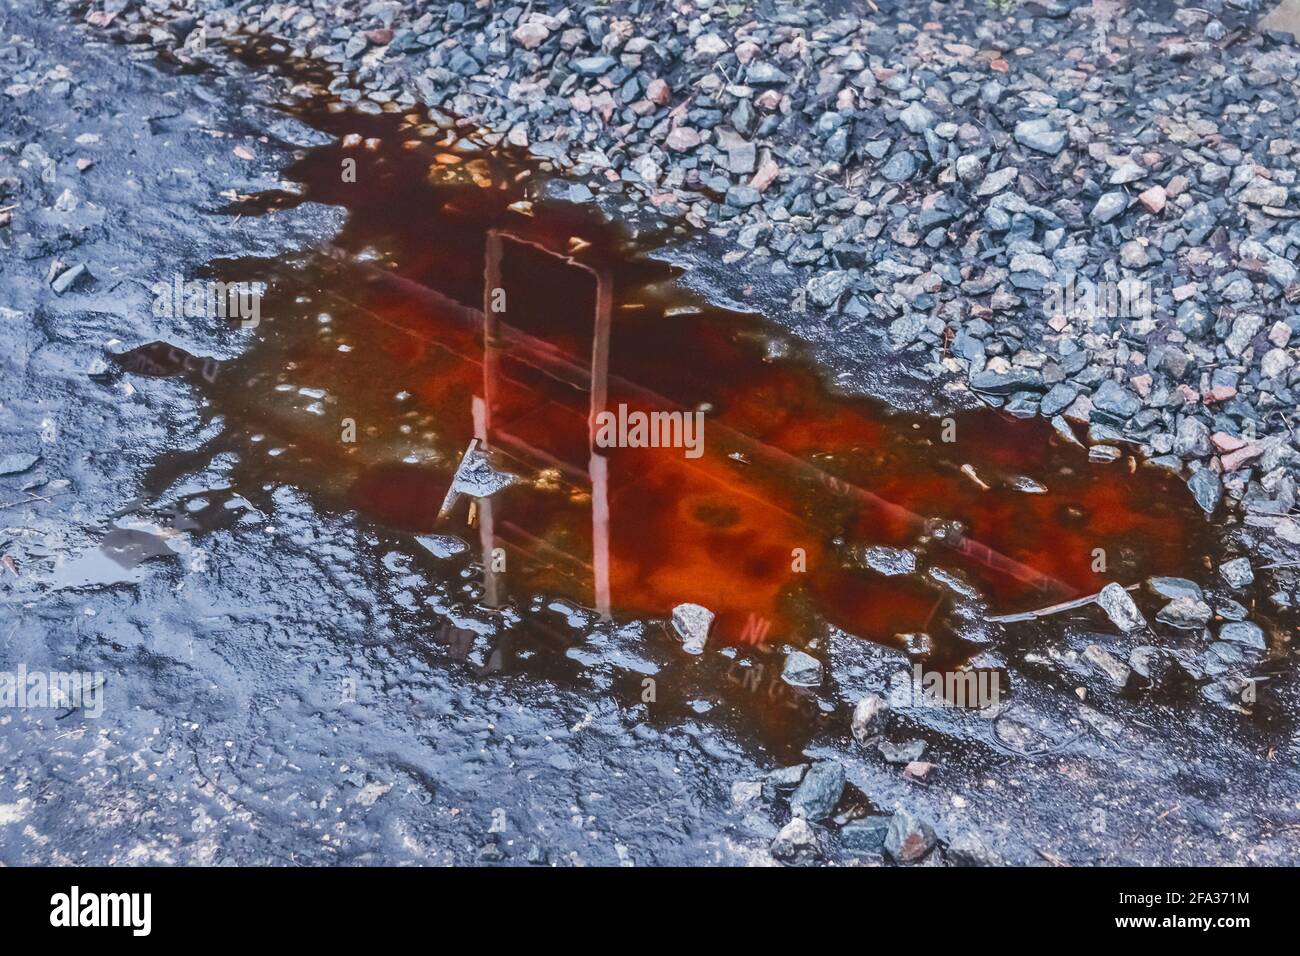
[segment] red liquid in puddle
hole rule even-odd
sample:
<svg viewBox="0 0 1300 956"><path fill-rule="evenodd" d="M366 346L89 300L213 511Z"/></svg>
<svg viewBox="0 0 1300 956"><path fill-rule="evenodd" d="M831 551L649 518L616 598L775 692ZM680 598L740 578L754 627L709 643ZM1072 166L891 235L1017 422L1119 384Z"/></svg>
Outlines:
<svg viewBox="0 0 1300 956"><path fill-rule="evenodd" d="M332 249L279 262L238 260L213 267L220 279L270 282L254 343L211 381L193 376L234 434L249 436L237 468L242 483L290 482L394 528L459 534L487 567L503 548L507 571L489 577L488 597L559 594L611 614L666 616L684 601L702 604L718 614L711 642L804 643L825 620L855 635L891 644L903 633L927 631L937 640L932 663L957 663L971 650L945 621L953 593L924 573L935 567L969 580L993 614L1042 606L1156 573L1186 574L1196 561L1205 524L1180 480L1126 461L1095 465L1040 421L1017 421L989 412L954 413L956 442L943 442L944 423L832 392L795 346L758 317L712 308L672 283L673 272L581 207L540 201L528 215L509 207L529 194L536 169L518 156L472 144L472 131L416 111L358 115L317 96L297 110L307 122L339 137L361 139L308 150L289 172L310 200L344 206L349 216ZM703 415L701 455L682 447L594 447L592 391L606 391L596 410ZM436 513L462 450L476 436L490 448L495 464L522 482L480 503L472 527L464 504L437 528ZM857 552L871 544L916 550L922 572L890 578L862 566ZM279 194L249 198L236 206L247 214L267 213L299 200ZM505 297L485 333L485 273ZM1042 483L1045 494L1016 489L1021 476ZM357 441L339 441L345 418L356 423ZM356 182L341 177L344 160L356 160ZM987 490L961 472L971 465Z"/></svg>

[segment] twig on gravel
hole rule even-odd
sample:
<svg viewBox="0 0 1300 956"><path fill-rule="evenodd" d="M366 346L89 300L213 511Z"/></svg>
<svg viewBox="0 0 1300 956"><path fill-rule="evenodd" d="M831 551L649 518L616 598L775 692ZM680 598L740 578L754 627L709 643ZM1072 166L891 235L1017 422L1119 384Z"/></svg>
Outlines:
<svg viewBox="0 0 1300 956"><path fill-rule="evenodd" d="M65 492L59 492L49 496L43 496L28 492L29 497L25 500L18 500L2 504L0 504L0 510L24 504L28 504L37 501L50 502L53 498L72 493L65 490Z"/></svg>
<svg viewBox="0 0 1300 956"><path fill-rule="evenodd" d="M1004 615L991 616L988 620L994 623L1008 623L1032 620L1083 607L1095 602L1099 596L1100 592L1070 601L1035 610ZM1125 587L1127 591L1135 590L1139 585L1135 584Z"/></svg>

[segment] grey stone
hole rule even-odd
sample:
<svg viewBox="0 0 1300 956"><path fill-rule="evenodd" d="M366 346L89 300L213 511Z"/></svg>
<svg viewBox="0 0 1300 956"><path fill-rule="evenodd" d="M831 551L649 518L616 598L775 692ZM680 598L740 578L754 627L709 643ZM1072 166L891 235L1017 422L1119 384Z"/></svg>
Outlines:
<svg viewBox="0 0 1300 956"><path fill-rule="evenodd" d="M1188 579L1176 577L1155 576L1147 580L1147 588L1154 594L1167 600L1171 600L1181 597L1203 600L1203 592L1199 585Z"/></svg>
<svg viewBox="0 0 1300 956"><path fill-rule="evenodd" d="M1112 622L1123 632L1130 633L1146 626L1145 619L1126 589L1117 583L1112 582L1106 585L1099 594L1097 601Z"/></svg>
<svg viewBox="0 0 1300 956"><path fill-rule="evenodd" d="M821 856L821 850L819 841L814 830L803 817L795 817L780 830L770 847L770 852L773 857L784 862L806 862Z"/></svg>
<svg viewBox="0 0 1300 956"><path fill-rule="evenodd" d="M866 746L880 738L887 729L890 710L889 702L879 694L868 694L858 701L854 709L851 720L851 731L856 741L861 745Z"/></svg>
<svg viewBox="0 0 1300 956"><path fill-rule="evenodd" d="M822 682L823 666L821 661L802 651L792 650L788 655L784 663L782 674L782 680L793 686L804 687L812 687L819 686Z"/></svg>
<svg viewBox="0 0 1300 956"><path fill-rule="evenodd" d="M1014 130L1013 136L1017 142L1031 149L1051 155L1056 155L1065 147L1068 138L1065 132L1053 128L1049 120L1040 118L1018 122Z"/></svg>
<svg viewBox="0 0 1300 956"><path fill-rule="evenodd" d="M1204 602L1191 597L1180 597L1172 600L1157 613L1157 621L1182 629L1200 629L1208 623L1212 615L1212 609Z"/></svg>
<svg viewBox="0 0 1300 956"><path fill-rule="evenodd" d="M615 66L617 61L613 57L605 55L599 55L577 59L572 62L573 67L579 75L586 77L596 77L605 74Z"/></svg>
<svg viewBox="0 0 1300 956"><path fill-rule="evenodd" d="M812 302L822 308L829 308L837 304L840 297L848 287L850 279L849 274L843 271L830 271L813 277L806 283L806 291Z"/></svg>
<svg viewBox="0 0 1300 956"><path fill-rule="evenodd" d="M814 763L809 769L789 801L792 815L815 822L823 820L830 816L843 793L846 781L845 770L837 761L830 760Z"/></svg>
<svg viewBox="0 0 1300 956"><path fill-rule="evenodd" d="M899 121L911 132L918 135L933 127L936 121L935 114L919 102L913 102L900 112Z"/></svg>
<svg viewBox="0 0 1300 956"><path fill-rule="evenodd" d="M1121 190L1104 193L1091 210L1090 216L1093 221L1103 224L1111 221L1124 212L1127 208L1129 200L1128 194Z"/></svg>
<svg viewBox="0 0 1300 956"><path fill-rule="evenodd" d="M1229 334L1224 342L1224 346L1233 356L1240 357L1256 335L1263 329L1265 319L1260 316L1248 313L1244 313L1237 316L1234 320Z"/></svg>
<svg viewBox="0 0 1300 956"><path fill-rule="evenodd" d="M1116 420L1126 420L1137 414L1142 409L1141 401L1135 395L1112 380L1105 380L1091 397L1094 410L1111 416Z"/></svg>
<svg viewBox="0 0 1300 956"><path fill-rule="evenodd" d="M1079 388L1071 383L1061 382L1052 386L1040 401L1040 409L1043 416L1050 418L1055 416L1068 407L1079 394Z"/></svg>
<svg viewBox="0 0 1300 956"><path fill-rule="evenodd" d="M1225 623L1219 630L1219 640L1238 644L1260 650L1267 650L1267 645L1263 630L1256 624L1249 622L1242 621Z"/></svg>
<svg viewBox="0 0 1300 956"><path fill-rule="evenodd" d="M1188 481L1188 486L1198 504L1207 515L1212 515L1218 507L1222 497L1222 485L1218 476L1210 468L1201 468Z"/></svg>
<svg viewBox="0 0 1300 956"><path fill-rule="evenodd" d="M918 862L931 852L937 841L935 833L930 825L904 808L900 808L891 816L884 842L885 852L898 863L907 864Z"/></svg>
<svg viewBox="0 0 1300 956"><path fill-rule="evenodd" d="M675 607L672 612L672 626L683 642L683 650L692 655L698 655L703 653L715 615L709 609L697 604L685 603Z"/></svg>
<svg viewBox="0 0 1300 956"><path fill-rule="evenodd" d="M1007 166L990 173L980 182L975 191L976 195L982 197L992 196L1016 181L1020 171L1015 166Z"/></svg>
<svg viewBox="0 0 1300 956"><path fill-rule="evenodd" d="M1044 385L1042 373L1034 369L1014 366L1005 373L986 370L972 375L970 379L971 387L978 391L994 394L1007 394L1020 391L1041 391Z"/></svg>
<svg viewBox="0 0 1300 956"><path fill-rule="evenodd" d="M918 164L915 155L907 151L901 151L893 155L880 170L880 174L887 180L891 182L903 182L911 178L917 170Z"/></svg>
<svg viewBox="0 0 1300 956"><path fill-rule="evenodd" d="M847 850L859 853L883 853L884 844L891 817L879 816L872 816L847 823L840 831L841 844Z"/></svg>
<svg viewBox="0 0 1300 956"><path fill-rule="evenodd" d="M969 867L981 867L1002 866L1006 863L996 852L989 848L983 839L974 831L966 830L958 834L944 849L944 857L952 866Z"/></svg>
<svg viewBox="0 0 1300 956"><path fill-rule="evenodd" d="M40 455L19 453L0 455L0 475L20 474L32 468L40 459Z"/></svg>
<svg viewBox="0 0 1300 956"><path fill-rule="evenodd" d="M746 82L752 85L767 86L783 85L791 81L789 75L773 65L764 61L756 61L751 63L746 74Z"/></svg>
<svg viewBox="0 0 1300 956"><path fill-rule="evenodd" d="M1180 419L1176 429L1173 450L1183 457L1195 457L1202 458L1208 456L1211 452L1210 435L1208 427L1200 420L1194 417L1187 416Z"/></svg>
<svg viewBox="0 0 1300 956"><path fill-rule="evenodd" d="M1220 575L1229 586L1238 589L1244 588L1253 583L1255 579L1249 558L1240 557L1223 563L1219 568Z"/></svg>

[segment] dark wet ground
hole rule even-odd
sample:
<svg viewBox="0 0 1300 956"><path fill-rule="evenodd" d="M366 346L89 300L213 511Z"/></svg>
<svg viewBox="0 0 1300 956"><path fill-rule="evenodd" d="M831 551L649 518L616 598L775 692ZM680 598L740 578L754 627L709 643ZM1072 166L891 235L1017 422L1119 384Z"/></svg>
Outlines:
<svg viewBox="0 0 1300 956"><path fill-rule="evenodd" d="M517 157L478 155L421 135L424 115L332 113L319 96L297 110L323 137L275 119L284 91L268 96L271 108L228 109L268 88L257 75L179 78L136 67L95 113L106 140L136 145L104 158L97 202L138 211L90 238L98 283L67 300L32 290L49 247L7 267L16 307L33 309L32 333L8 343L12 409L32 427L57 412L68 440L46 452L45 477L72 475L73 492L22 511L3 535L24 573L4 596L17 615L8 657L107 668L118 703L99 725L26 715L5 725L0 842L8 860L525 860L536 846L550 862L761 860L770 834L729 796L729 786L810 754L844 761L854 788L842 812L922 807L946 839L970 827L1014 861L1277 859L1294 816L1289 679L1249 719L1206 709L1193 692L1109 697L1075 657L1109 627L1095 608L1051 624L993 628L987 617L1163 572L1209 581L1202 557L1219 546L1180 486L1126 459L1103 466L1036 425L979 413L954 414L956 442L942 441L944 423L831 392L797 345L759 317L718 310L680 290L671 270L578 207L540 198L556 191ZM1011 670L1014 705L997 723L943 710L899 715L898 736L925 738L940 775L921 787L846 737L847 707L907 661L893 635L923 627L939 639L931 659ZM600 622L588 423L593 273L612 283L608 396L651 407L707 408L702 457L672 449L608 451L608 622ZM150 315L152 279L202 275L270 284L257 329ZM523 482L483 506L435 518L457 460L476 432ZM719 610L718 645L769 621L770 654L748 648L692 659L657 621L683 599ZM503 229L572 261L503 238L504 324L495 376L484 374L482 317L485 234ZM770 667L786 640L827 660L829 681L818 693L791 692ZM918 548L923 566L961 575L884 578L861 567L855 548L879 544ZM207 129L229 130L266 165L253 175ZM439 560L416 537L459 534L470 550ZM494 601L484 576L484 544L506 548ZM732 679L743 657L770 663L763 683ZM127 356L121 375L84 371L104 352ZM120 49L90 54L111 77ZM339 178L342 158L357 158L357 183ZM332 216L304 198L345 206L347 219ZM643 704L644 677L657 680L658 700ZM1107 574L1092 572L1095 547L1106 549ZM45 50L71 52L46 26ZM259 140L269 128L302 148ZM808 570L793 570L791 549L803 548ZM508 209L530 197L533 216Z"/></svg>

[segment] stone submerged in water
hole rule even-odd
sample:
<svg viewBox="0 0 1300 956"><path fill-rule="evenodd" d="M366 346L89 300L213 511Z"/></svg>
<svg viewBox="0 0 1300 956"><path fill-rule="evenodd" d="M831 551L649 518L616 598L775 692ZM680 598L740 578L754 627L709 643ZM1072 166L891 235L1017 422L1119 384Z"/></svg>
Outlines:
<svg viewBox="0 0 1300 956"><path fill-rule="evenodd" d="M924 740L914 739L899 743L882 739L877 744L877 750L885 761L892 764L904 765L920 760L928 746Z"/></svg>
<svg viewBox="0 0 1300 956"><path fill-rule="evenodd" d="M900 807L891 817L884 841L884 849L891 858L901 864L909 864L921 861L933 848L938 840L935 833L928 823L920 819L907 810Z"/></svg>
<svg viewBox="0 0 1300 956"><path fill-rule="evenodd" d="M898 576L914 573L917 568L917 559L915 553L909 550L882 546L872 546L864 549L862 553L863 563L872 570L885 576Z"/></svg>
<svg viewBox="0 0 1300 956"><path fill-rule="evenodd" d="M1167 600L1183 597L1193 598L1197 600L1203 600L1203 593L1199 585L1188 579L1178 577L1156 576L1148 579L1147 586L1152 593Z"/></svg>
<svg viewBox="0 0 1300 956"><path fill-rule="evenodd" d="M1223 625L1219 633L1219 640L1261 650L1267 650L1267 645L1263 631L1259 626L1249 622L1231 622Z"/></svg>
<svg viewBox="0 0 1300 956"><path fill-rule="evenodd" d="M1099 594L1097 601L1115 626L1125 633L1130 633L1146 626L1146 620L1125 588L1113 582L1106 585Z"/></svg>
<svg viewBox="0 0 1300 956"><path fill-rule="evenodd" d="M441 559L448 559L467 552L470 548L465 541L455 535L447 535L436 534L430 535L417 536L415 540L418 544L435 557Z"/></svg>
<svg viewBox="0 0 1300 956"><path fill-rule="evenodd" d="M1189 597L1180 597L1172 600L1157 613L1157 621L1181 629L1199 629L1208 623L1212 615L1211 608L1201 600Z"/></svg>
<svg viewBox="0 0 1300 956"><path fill-rule="evenodd" d="M683 650L692 655L702 654L705 647L715 615L708 609L696 604L685 603L674 608L672 614L672 624L675 631L682 641Z"/></svg>
<svg viewBox="0 0 1300 956"><path fill-rule="evenodd" d="M802 651L792 650L786 658L782 673L782 680L793 686L802 687L813 687L821 685L823 669L821 661Z"/></svg>
<svg viewBox="0 0 1300 956"><path fill-rule="evenodd" d="M1249 559L1242 557L1224 562L1219 568L1219 572L1224 581L1231 587L1239 589L1247 587L1254 582L1254 575Z"/></svg>
<svg viewBox="0 0 1300 956"><path fill-rule="evenodd" d="M842 796L846 782L845 769L836 761L822 761L812 765L790 799L791 815L816 822L829 817Z"/></svg>
<svg viewBox="0 0 1300 956"><path fill-rule="evenodd" d="M1129 680L1130 668L1099 645L1090 643L1085 649L1083 656L1097 670L1105 676L1116 689L1123 689Z"/></svg>

